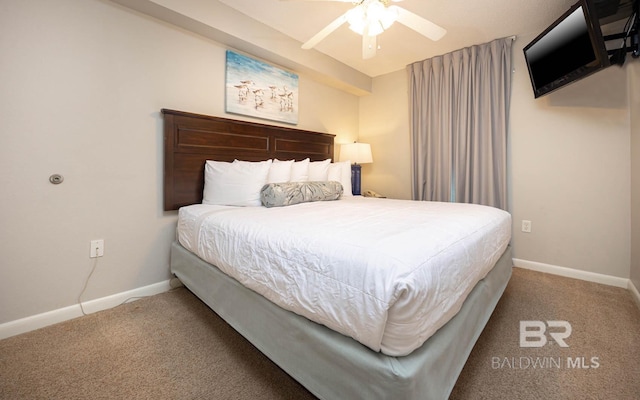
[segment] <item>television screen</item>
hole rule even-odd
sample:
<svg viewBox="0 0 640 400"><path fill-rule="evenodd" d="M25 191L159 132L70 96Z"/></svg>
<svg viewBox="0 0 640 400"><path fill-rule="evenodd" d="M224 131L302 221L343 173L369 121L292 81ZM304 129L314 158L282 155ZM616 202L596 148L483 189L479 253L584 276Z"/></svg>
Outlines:
<svg viewBox="0 0 640 400"><path fill-rule="evenodd" d="M524 48L525 56L536 98L593 73L609 65L607 53L599 26L597 17L592 15L588 7L588 0L581 0L551 26Z"/></svg>

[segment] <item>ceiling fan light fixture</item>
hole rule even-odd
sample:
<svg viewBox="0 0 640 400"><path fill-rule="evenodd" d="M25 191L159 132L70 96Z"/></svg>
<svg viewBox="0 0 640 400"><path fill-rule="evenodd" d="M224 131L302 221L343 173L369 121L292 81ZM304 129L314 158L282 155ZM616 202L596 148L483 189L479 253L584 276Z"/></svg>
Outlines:
<svg viewBox="0 0 640 400"><path fill-rule="evenodd" d="M381 2L377 1L373 1L362 5L362 7L365 7L365 11L366 17L370 22L374 21L379 20L384 13L385 7Z"/></svg>
<svg viewBox="0 0 640 400"><path fill-rule="evenodd" d="M366 18L365 11L362 5L360 5L352 9L347 12L346 17L350 29L355 32L362 35L364 31L365 27L367 23Z"/></svg>
<svg viewBox="0 0 640 400"><path fill-rule="evenodd" d="M391 9L387 7L379 1L375 1L365 2L348 11L346 17L349 24L349 28L360 35L375 36L382 33L394 23L398 17L398 13L396 9Z"/></svg>
<svg viewBox="0 0 640 400"><path fill-rule="evenodd" d="M381 23L384 30L388 29L398 18L398 12L397 8L386 8L385 7L383 15L379 18L380 22Z"/></svg>
<svg viewBox="0 0 640 400"><path fill-rule="evenodd" d="M389 3L402 0L319 0L323 1L331 1L354 2L355 6L338 17L301 45L302 49L311 49L344 24L348 22L350 29L362 36L362 49L363 59L371 58L375 56L377 48L377 36L389 28L395 21L434 41L441 39L446 33L445 29L422 17L396 5L391 5Z"/></svg>

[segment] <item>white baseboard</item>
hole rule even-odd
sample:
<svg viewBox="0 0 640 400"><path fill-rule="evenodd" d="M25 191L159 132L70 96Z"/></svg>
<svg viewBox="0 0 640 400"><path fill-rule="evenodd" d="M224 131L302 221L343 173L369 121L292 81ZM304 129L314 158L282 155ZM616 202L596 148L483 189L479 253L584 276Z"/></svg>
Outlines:
<svg viewBox="0 0 640 400"><path fill-rule="evenodd" d="M633 283L630 279L629 282L629 291L631 292L632 296L634 299L639 308L640 308L640 293L638 289Z"/></svg>
<svg viewBox="0 0 640 400"><path fill-rule="evenodd" d="M536 262L513 258L513 263L515 267L598 283L628 289L640 308L640 293L631 280L612 276L567 268ZM9 322L0 325L0 340L6 338L83 316L82 310L79 304L67 307ZM154 284L82 303L85 313L89 314L115 307L129 301L165 292L173 288L171 279Z"/></svg>
<svg viewBox="0 0 640 400"><path fill-rule="evenodd" d="M563 267L536 262L513 258L513 262L515 267L537 271L576 279L629 289L631 283L630 279L617 277L608 275L584 271Z"/></svg>
<svg viewBox="0 0 640 400"><path fill-rule="evenodd" d="M6 338L79 317L83 316L82 310L79 304L74 305L32 316L21 319L0 324L0 339ZM87 314L93 313L115 307L129 301L165 292L171 289L171 280L165 281L124 292L82 303L82 307Z"/></svg>

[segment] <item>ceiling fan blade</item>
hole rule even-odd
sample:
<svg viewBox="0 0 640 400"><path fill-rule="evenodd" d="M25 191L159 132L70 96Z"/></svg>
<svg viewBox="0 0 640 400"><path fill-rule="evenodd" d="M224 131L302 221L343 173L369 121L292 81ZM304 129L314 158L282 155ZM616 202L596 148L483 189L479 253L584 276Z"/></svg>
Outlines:
<svg viewBox="0 0 640 400"><path fill-rule="evenodd" d="M365 59L373 58L376 54L377 50L377 36L373 36L363 35L362 39L362 58Z"/></svg>
<svg viewBox="0 0 640 400"><path fill-rule="evenodd" d="M336 19L320 31L310 39L302 45L302 49L310 49L314 47L321 41L338 28L347 21L346 13Z"/></svg>
<svg viewBox="0 0 640 400"><path fill-rule="evenodd" d="M424 18L405 9L397 6L389 6L389 9L394 9L398 12L398 17L397 21L421 34L426 37L434 41L441 39L445 35L447 31L443 28L425 19Z"/></svg>

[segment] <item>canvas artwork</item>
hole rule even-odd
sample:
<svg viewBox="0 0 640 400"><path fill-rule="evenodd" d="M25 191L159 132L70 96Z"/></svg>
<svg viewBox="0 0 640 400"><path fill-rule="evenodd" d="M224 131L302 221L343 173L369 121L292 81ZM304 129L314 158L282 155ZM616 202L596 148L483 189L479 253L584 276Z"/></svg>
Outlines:
<svg viewBox="0 0 640 400"><path fill-rule="evenodd" d="M226 112L295 124L298 122L298 75L251 58L228 50L226 56Z"/></svg>

